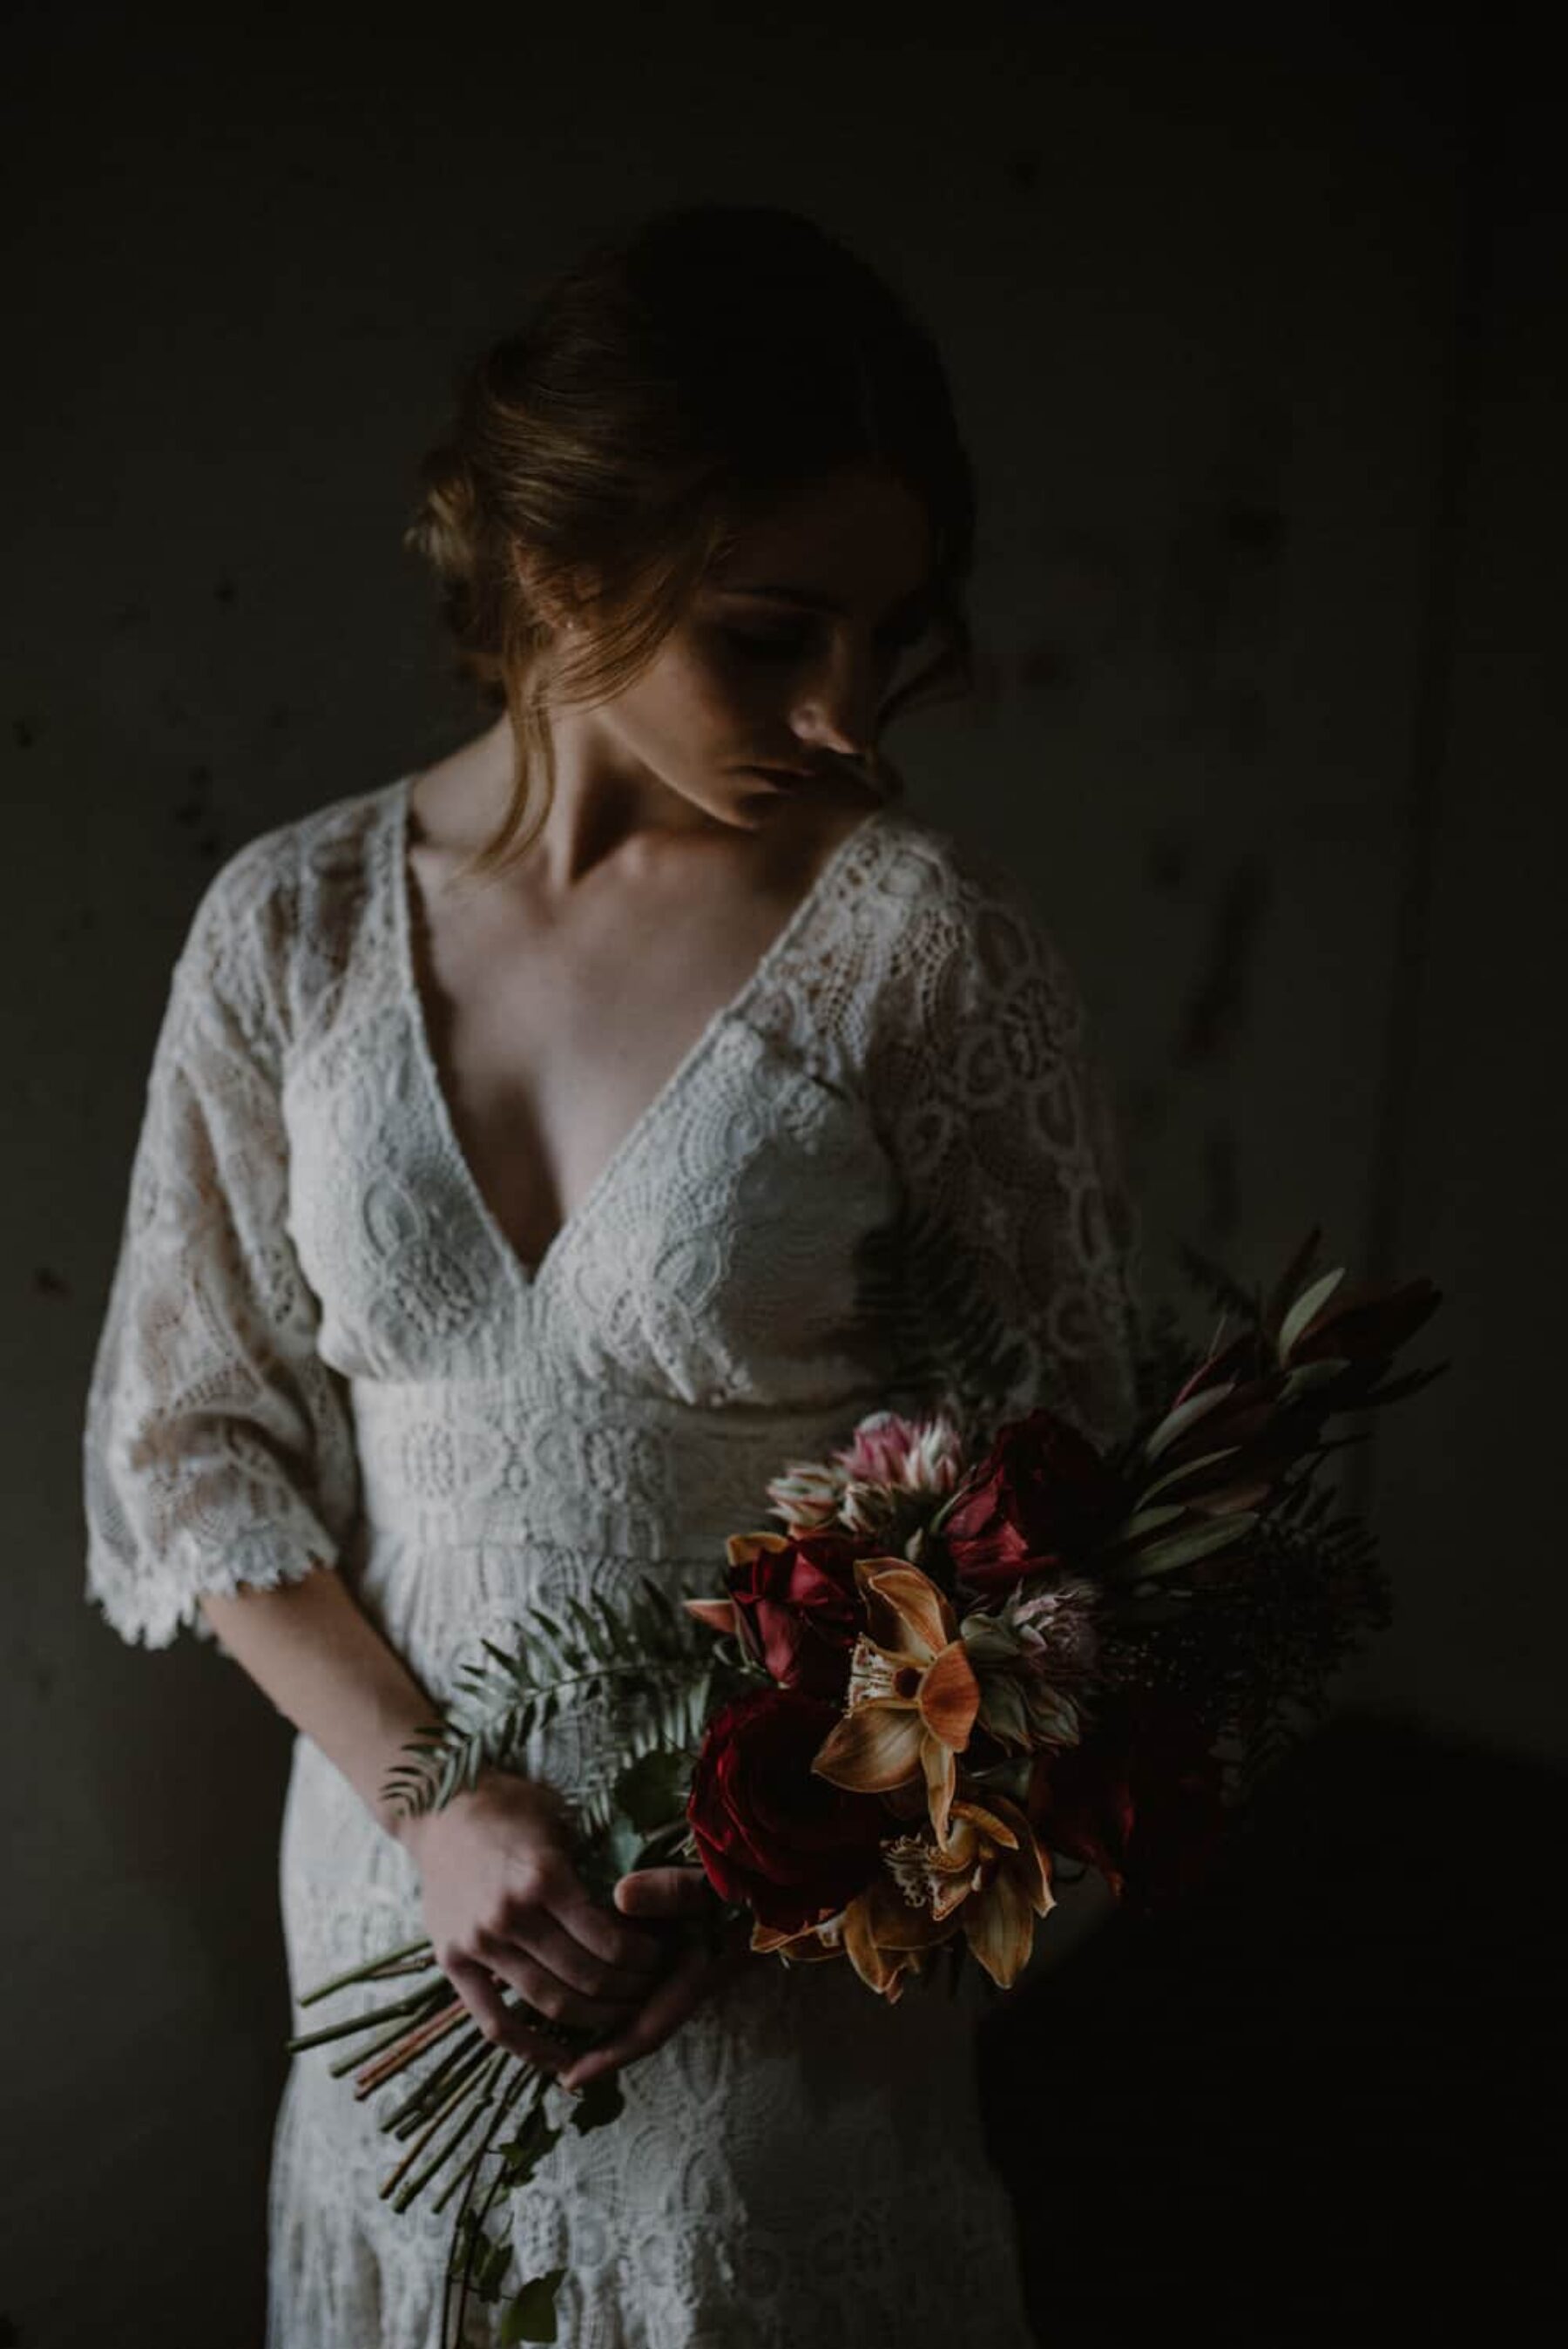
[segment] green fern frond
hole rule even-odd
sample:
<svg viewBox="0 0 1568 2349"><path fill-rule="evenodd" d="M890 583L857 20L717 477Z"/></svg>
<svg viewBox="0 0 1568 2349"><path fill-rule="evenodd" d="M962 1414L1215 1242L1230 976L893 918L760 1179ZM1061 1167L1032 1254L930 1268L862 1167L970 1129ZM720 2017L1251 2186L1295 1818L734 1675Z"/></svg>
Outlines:
<svg viewBox="0 0 1568 2349"><path fill-rule="evenodd" d="M457 1673L458 1692L442 1722L423 1726L404 1746L408 1758L393 1766L383 1791L395 1808L416 1815L444 1806L459 1791L474 1787L483 1768L516 1768L533 1733L552 1722L563 1705L584 1701L613 1705L625 1735L679 1749L696 1746L712 1689L714 1635L693 1620L659 1584L645 1576L624 1601L599 1598L591 1604L569 1594L557 1613L536 1604L521 1614L511 1649L482 1639L483 1660L465 1663Z"/></svg>

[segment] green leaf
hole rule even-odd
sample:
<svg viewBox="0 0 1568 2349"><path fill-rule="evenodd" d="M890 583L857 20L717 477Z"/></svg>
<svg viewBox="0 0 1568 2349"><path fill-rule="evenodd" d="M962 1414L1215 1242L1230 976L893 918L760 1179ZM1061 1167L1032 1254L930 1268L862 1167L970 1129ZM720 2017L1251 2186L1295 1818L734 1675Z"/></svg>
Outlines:
<svg viewBox="0 0 1568 2349"><path fill-rule="evenodd" d="M1258 1522L1259 1512L1243 1510L1214 1523L1212 1527L1150 1546L1118 1569L1137 1578L1171 1571L1239 1540Z"/></svg>
<svg viewBox="0 0 1568 2349"><path fill-rule="evenodd" d="M569 1592L564 1596L563 1608L583 1650L591 1655L594 1651L595 1640L603 1639L606 1629L609 1632L612 1650L619 1646L618 1626L614 1617L610 1616L605 1624L599 1624L577 1594Z"/></svg>
<svg viewBox="0 0 1568 2349"><path fill-rule="evenodd" d="M1032 1768L1032 1755L1026 1752L970 1773L971 1781L979 1788L994 1787L1022 1805L1025 1801Z"/></svg>
<svg viewBox="0 0 1568 2349"><path fill-rule="evenodd" d="M569 1660L571 1642L565 1630L553 1615L542 1607L536 1607L533 1611L536 1625L542 1629L551 1644L556 1667L565 1662L568 1670L581 1670L581 1661Z"/></svg>
<svg viewBox="0 0 1568 2349"><path fill-rule="evenodd" d="M1012 1626L999 1618L977 1610L965 1617L960 1627L960 1633L968 1660L976 1672L1010 1662L1021 1652L1023 1642Z"/></svg>
<svg viewBox="0 0 1568 2349"><path fill-rule="evenodd" d="M635 1869L643 1847L643 1834L629 1819L614 1815L602 1831L604 1860L613 1872L609 1889L613 1891L614 1881Z"/></svg>
<svg viewBox="0 0 1568 2349"><path fill-rule="evenodd" d="M485 2240L483 2253L475 2269L472 2280L472 2289L476 2296L486 2302L491 2302L499 2299L511 2255L510 2242L504 2239L498 2241Z"/></svg>
<svg viewBox="0 0 1568 2349"><path fill-rule="evenodd" d="M1322 1357L1295 1366L1289 1371L1280 1391L1280 1402L1293 1402L1299 1393L1333 1381L1348 1367L1348 1358Z"/></svg>
<svg viewBox="0 0 1568 2349"><path fill-rule="evenodd" d="M650 1834L684 1811L690 1767L684 1754L655 1747L645 1753L621 1772L615 1783L614 1800L632 1824L645 1834Z"/></svg>
<svg viewBox="0 0 1568 2349"><path fill-rule="evenodd" d="M1214 1409L1234 1391L1235 1381L1227 1381L1198 1392L1169 1413L1146 1440L1143 1449L1146 1458L1155 1459L1191 1425Z"/></svg>
<svg viewBox="0 0 1568 2349"><path fill-rule="evenodd" d="M1075 1744L1080 1741L1081 1730L1078 1710L1069 1698L1037 1683L1028 1691L1027 1702L1030 1722L1037 1733L1056 1744Z"/></svg>
<svg viewBox="0 0 1568 2349"><path fill-rule="evenodd" d="M1168 1524L1187 1515L1187 1505L1176 1502L1141 1508L1128 1519L1120 1530L1119 1537L1130 1540L1164 1524Z"/></svg>
<svg viewBox="0 0 1568 2349"><path fill-rule="evenodd" d="M1240 1445L1233 1444L1181 1464L1144 1489L1142 1499L1146 1505L1171 1485L1232 1456L1241 1449Z"/></svg>
<svg viewBox="0 0 1568 2349"><path fill-rule="evenodd" d="M619 2116L624 2106L624 2095L618 2074L612 2072L599 2074L584 2089L576 2103L572 2116L573 2125L581 2135L608 2124Z"/></svg>
<svg viewBox="0 0 1568 2349"><path fill-rule="evenodd" d="M503 2183L509 2191L526 2184L545 2155L553 2147L562 2131L547 2120L542 2106L535 2106L528 2112L516 2136L499 2148L503 2161Z"/></svg>
<svg viewBox="0 0 1568 2349"><path fill-rule="evenodd" d="M1345 1267L1340 1267L1324 1275L1299 1297L1282 1322L1278 1340L1278 1352L1281 1361L1287 1360L1294 1345L1345 1277Z"/></svg>
<svg viewBox="0 0 1568 2349"><path fill-rule="evenodd" d="M1028 1726L1024 1697L1016 1681L1009 1676L990 1675L983 1682L979 1714L982 1724L992 1733L1007 1742L1022 1745L1029 1744Z"/></svg>
<svg viewBox="0 0 1568 2349"><path fill-rule="evenodd" d="M546 2271L522 2287L507 2306L499 2333L499 2341L505 2345L524 2343L553 2343L558 2339L556 2302L559 2287L568 2271L562 2266Z"/></svg>

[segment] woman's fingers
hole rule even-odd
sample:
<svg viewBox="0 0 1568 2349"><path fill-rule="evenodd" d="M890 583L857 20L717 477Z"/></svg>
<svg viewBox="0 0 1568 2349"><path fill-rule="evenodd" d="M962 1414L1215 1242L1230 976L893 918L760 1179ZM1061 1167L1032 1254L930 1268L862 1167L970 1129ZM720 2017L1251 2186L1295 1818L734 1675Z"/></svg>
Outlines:
<svg viewBox="0 0 1568 2349"><path fill-rule="evenodd" d="M484 1967L471 1961L451 1960L444 1968L449 1981L488 2041L526 2058L548 2073L558 2075L573 2062L576 2051L528 2026L523 2019L510 2010Z"/></svg>
<svg viewBox="0 0 1568 2349"><path fill-rule="evenodd" d="M553 2025L597 2033L624 2024L646 1993L646 1977L636 1992L624 1997L608 1998L582 1993L544 1964L531 1948L487 1937L478 1944L478 1964L514 1990Z"/></svg>
<svg viewBox="0 0 1568 2349"><path fill-rule="evenodd" d="M617 1879L614 1898L623 1913L634 1917L690 1918L712 1912L717 1900L705 1871L700 1867L667 1866L634 1871Z"/></svg>
<svg viewBox="0 0 1568 2349"><path fill-rule="evenodd" d="M652 1993L629 2027L561 2072L562 2085L578 2090L593 2078L656 2049L702 2001L722 1970L700 1943L693 1943L682 1952L669 1974Z"/></svg>
<svg viewBox="0 0 1568 2349"><path fill-rule="evenodd" d="M636 1946L646 1943L654 1957L650 1964L613 1962L585 1944L562 1920L562 1899L557 1898L551 1911L537 1909L522 1918L514 1929L495 1933L494 1941L526 1952L572 1991L590 1999L639 2002L668 1961L667 1945L644 1931L636 1934ZM575 1920L579 1911L569 1904L565 1912ZM614 1927L619 1920L605 1919Z"/></svg>
<svg viewBox="0 0 1568 2349"><path fill-rule="evenodd" d="M661 1971L668 1961L667 1944L655 1933L626 1921L594 1902L574 1874L552 1893L549 1906L558 1922L573 1940L588 1951L599 1963L631 1978L639 1994L646 1990L649 1976Z"/></svg>

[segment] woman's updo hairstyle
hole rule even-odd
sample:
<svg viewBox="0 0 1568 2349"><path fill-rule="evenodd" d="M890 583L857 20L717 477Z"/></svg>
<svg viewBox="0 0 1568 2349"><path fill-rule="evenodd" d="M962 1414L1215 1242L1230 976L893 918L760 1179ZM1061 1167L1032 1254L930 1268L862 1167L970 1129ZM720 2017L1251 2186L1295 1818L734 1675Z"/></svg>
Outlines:
<svg viewBox="0 0 1568 2349"><path fill-rule="evenodd" d="M491 715L509 710L520 751L511 802L500 828L469 866L475 875L493 872L528 846L544 821L555 785L547 707L599 703L624 689L653 657L700 582L744 529L824 475L850 464L879 467L920 501L934 535L936 656L882 703L879 727L912 704L974 689L974 649L962 598L975 552L975 487L937 347L892 285L810 219L783 208L703 203L658 213L628 238L601 244L543 289L521 331L492 346L462 378L449 433L421 463L422 503L405 538L434 568L460 676L475 680ZM526 824L534 764L543 776L542 798Z"/></svg>

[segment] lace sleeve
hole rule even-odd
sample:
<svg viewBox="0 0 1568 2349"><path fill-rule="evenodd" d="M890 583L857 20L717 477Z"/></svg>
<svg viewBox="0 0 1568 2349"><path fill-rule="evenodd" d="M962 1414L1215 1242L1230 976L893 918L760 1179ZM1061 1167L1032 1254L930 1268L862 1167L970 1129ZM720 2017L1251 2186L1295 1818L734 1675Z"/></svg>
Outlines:
<svg viewBox="0 0 1568 2349"><path fill-rule="evenodd" d="M240 851L209 885L175 968L154 1053L116 1268L91 1373L83 1437L88 1594L123 1639L164 1647L185 1624L204 1640L213 1636L196 1602L201 1592L296 1581L317 1563L335 1564L356 1502L357 1474L344 1382L315 1350L318 1310L287 1232L287 1148L279 1097L278 990L268 983L258 888L273 836Z"/></svg>
<svg viewBox="0 0 1568 2349"><path fill-rule="evenodd" d="M946 883L906 921L880 1028L873 1090L903 1199L898 1257L911 1383L950 1395L981 1429L1045 1403L1104 1446L1129 1433L1137 1412L1135 1350L1142 1325L1143 1224L1127 1182L1109 1083L1095 1055L1090 1015L1064 958L1008 877L973 863L946 866Z"/></svg>

